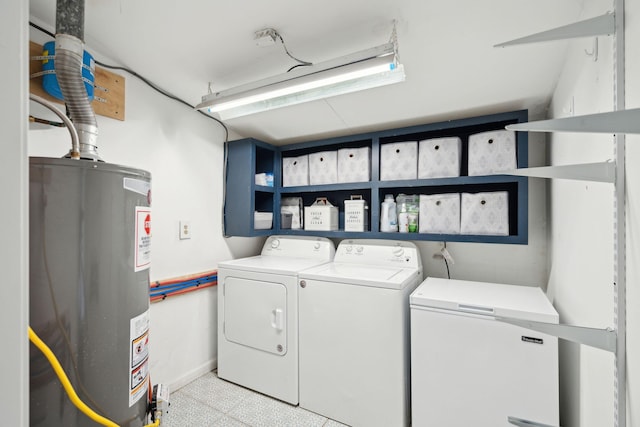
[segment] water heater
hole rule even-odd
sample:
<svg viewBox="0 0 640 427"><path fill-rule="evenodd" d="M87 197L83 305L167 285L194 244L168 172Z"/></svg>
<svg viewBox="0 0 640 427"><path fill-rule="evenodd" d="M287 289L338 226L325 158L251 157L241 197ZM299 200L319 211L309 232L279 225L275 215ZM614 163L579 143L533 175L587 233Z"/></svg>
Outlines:
<svg viewBox="0 0 640 427"><path fill-rule="evenodd" d="M57 356L81 400L98 413L125 427L138 427L145 425L148 402L149 370L148 356L150 231L150 174L144 171L102 162L44 158L30 158L30 325ZM69 400L49 363L36 347L30 346L30 426L95 426L94 422L81 413Z"/></svg>

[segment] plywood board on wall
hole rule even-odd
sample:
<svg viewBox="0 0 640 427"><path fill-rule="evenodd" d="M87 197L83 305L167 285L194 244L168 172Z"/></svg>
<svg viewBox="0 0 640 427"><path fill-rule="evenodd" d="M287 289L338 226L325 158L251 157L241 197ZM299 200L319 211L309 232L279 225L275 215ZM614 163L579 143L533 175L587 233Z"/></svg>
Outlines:
<svg viewBox="0 0 640 427"><path fill-rule="evenodd" d="M95 67L94 96L92 106L96 114L99 115L123 121L125 120L125 78L98 66ZM30 93L40 96L52 102L63 104L64 102L47 94L42 86L42 76L30 78ZM29 76L42 71L42 60L29 60ZM41 56L43 52L42 45L30 41L29 53L29 57Z"/></svg>

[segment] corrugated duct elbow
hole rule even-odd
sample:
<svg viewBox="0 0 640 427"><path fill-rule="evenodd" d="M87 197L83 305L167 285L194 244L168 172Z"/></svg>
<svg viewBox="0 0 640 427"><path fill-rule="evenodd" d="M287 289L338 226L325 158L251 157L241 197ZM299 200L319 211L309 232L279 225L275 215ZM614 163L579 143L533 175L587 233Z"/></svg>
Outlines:
<svg viewBox="0 0 640 427"><path fill-rule="evenodd" d="M80 145L80 158L97 161L102 160L98 154L97 145L98 128L96 117L87 94L82 77L82 68L84 48L84 0L58 0L56 7L56 43L55 68L57 80L71 119L77 129Z"/></svg>

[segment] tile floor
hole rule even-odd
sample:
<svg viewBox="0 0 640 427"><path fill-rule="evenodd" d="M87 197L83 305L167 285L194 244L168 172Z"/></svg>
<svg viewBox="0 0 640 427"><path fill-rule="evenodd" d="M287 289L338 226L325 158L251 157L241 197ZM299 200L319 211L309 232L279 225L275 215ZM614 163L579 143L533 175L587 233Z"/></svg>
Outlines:
<svg viewBox="0 0 640 427"><path fill-rule="evenodd" d="M345 425L325 417L255 392L218 378L215 371L199 378L171 394L169 412L162 420L162 425L166 427L256 427L344 427Z"/></svg>

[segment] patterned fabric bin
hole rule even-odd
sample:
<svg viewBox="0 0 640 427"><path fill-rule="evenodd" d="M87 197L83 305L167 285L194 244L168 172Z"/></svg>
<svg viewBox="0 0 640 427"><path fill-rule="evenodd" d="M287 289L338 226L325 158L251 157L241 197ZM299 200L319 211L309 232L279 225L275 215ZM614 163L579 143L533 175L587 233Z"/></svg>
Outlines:
<svg viewBox="0 0 640 427"><path fill-rule="evenodd" d="M419 179L450 177L456 177L460 176L461 147L461 139L458 137L448 137L444 138L438 138L419 141L418 175Z"/></svg>
<svg viewBox="0 0 640 427"><path fill-rule="evenodd" d="M508 192L504 191L498 192L472 193L461 193L461 234L488 235L509 235Z"/></svg>
<svg viewBox="0 0 640 427"><path fill-rule="evenodd" d="M309 185L309 172L308 155L296 157L286 157L282 158L282 164L283 174L282 179L283 183L283 187L294 186Z"/></svg>
<svg viewBox="0 0 640 427"><path fill-rule="evenodd" d="M380 180L384 181L391 180L408 180L417 178L417 168L418 146L417 141L402 142L382 144L380 150Z"/></svg>
<svg viewBox="0 0 640 427"><path fill-rule="evenodd" d="M337 183L337 151L324 151L316 153L309 154L309 185L333 184Z"/></svg>
<svg viewBox="0 0 640 427"><path fill-rule="evenodd" d="M516 141L515 132L504 130L499 131L492 131L475 134L469 137L468 176L487 175L517 168L516 153Z"/></svg>
<svg viewBox="0 0 640 427"><path fill-rule="evenodd" d="M446 234L460 234L460 193L452 193L450 194L420 195L420 205L419 228L419 233Z"/></svg>
<svg viewBox="0 0 640 427"><path fill-rule="evenodd" d="M361 182L366 182L371 180L371 151L370 147L363 147L361 148L347 148L338 150L338 183Z"/></svg>

